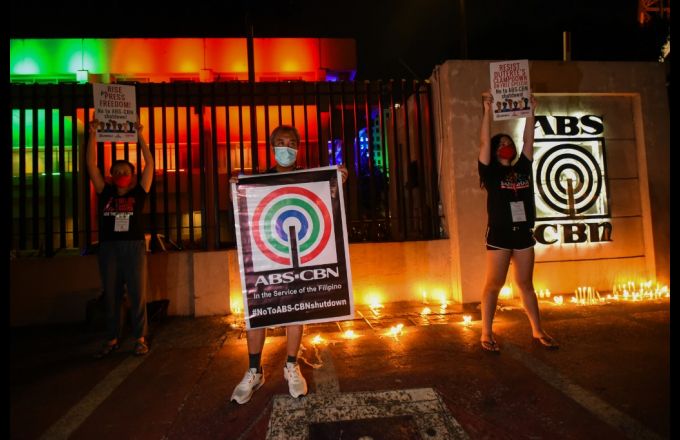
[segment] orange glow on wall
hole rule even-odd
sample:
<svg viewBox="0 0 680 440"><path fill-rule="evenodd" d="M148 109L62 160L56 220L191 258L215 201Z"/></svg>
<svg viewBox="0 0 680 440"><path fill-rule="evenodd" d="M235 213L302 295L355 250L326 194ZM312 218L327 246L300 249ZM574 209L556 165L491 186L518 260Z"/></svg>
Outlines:
<svg viewBox="0 0 680 440"><path fill-rule="evenodd" d="M149 39L117 39L114 45L111 46L111 58L110 73L119 74L126 74L131 75L159 71L160 67L156 60L162 57L162 46L157 40ZM155 56L149 56L149 54L155 54Z"/></svg>
<svg viewBox="0 0 680 440"><path fill-rule="evenodd" d="M255 54L255 68L256 74L259 78L262 72L278 73L284 75L298 74L302 79L311 81L323 79L323 72L320 72L318 39L292 38L288 39L263 38L255 40L254 48Z"/></svg>
<svg viewBox="0 0 680 440"><path fill-rule="evenodd" d="M220 38L222 39L205 39L206 51L206 67L215 71L230 73L242 80L246 80L248 68L247 59L247 44L245 39L230 38L230 39Z"/></svg>

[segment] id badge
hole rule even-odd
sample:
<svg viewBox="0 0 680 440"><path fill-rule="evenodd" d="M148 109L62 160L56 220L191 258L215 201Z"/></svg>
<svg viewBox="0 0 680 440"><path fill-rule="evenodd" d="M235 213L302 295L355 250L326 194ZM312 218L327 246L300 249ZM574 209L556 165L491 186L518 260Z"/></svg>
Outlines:
<svg viewBox="0 0 680 440"><path fill-rule="evenodd" d="M125 232L129 231L129 215L125 214L118 214L115 216L115 220L114 231L117 232Z"/></svg>
<svg viewBox="0 0 680 440"><path fill-rule="evenodd" d="M522 201L515 202L510 202L511 214L513 223L524 222L526 221L526 214L524 209L524 205Z"/></svg>

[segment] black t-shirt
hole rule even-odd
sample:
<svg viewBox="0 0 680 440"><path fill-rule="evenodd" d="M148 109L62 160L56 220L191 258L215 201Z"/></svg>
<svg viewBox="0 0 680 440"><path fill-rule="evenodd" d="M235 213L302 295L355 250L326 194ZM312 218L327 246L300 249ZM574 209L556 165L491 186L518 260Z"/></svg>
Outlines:
<svg viewBox="0 0 680 440"><path fill-rule="evenodd" d="M99 196L98 206L99 218L99 241L144 240L145 225L143 223L142 214L148 194L139 184L123 195L118 195L116 187L110 184L106 184Z"/></svg>
<svg viewBox="0 0 680 440"><path fill-rule="evenodd" d="M266 171L267 174L274 173L278 173L277 167L275 166L272 167ZM296 166L292 171L302 170L305 169L298 166Z"/></svg>
<svg viewBox="0 0 680 440"><path fill-rule="evenodd" d="M494 160L488 165L478 162L479 175L487 192L487 205L488 225L497 227L526 226L533 228L535 219L535 212L534 193L532 177L532 162L522 153L517 162L510 166L503 166ZM522 202L515 206L518 219L520 217L517 208L523 207L525 220L513 221L512 202Z"/></svg>

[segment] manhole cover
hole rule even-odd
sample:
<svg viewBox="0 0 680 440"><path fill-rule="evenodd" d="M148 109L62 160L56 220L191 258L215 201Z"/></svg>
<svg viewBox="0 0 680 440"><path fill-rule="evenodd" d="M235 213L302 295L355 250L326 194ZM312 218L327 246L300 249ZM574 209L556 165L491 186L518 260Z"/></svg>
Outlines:
<svg viewBox="0 0 680 440"><path fill-rule="evenodd" d="M415 440L421 438L418 429L417 424L412 416L402 416L398 417L390 417L369 419L337 421L337 422L314 423L309 426L309 440L324 440L333 439L354 440L364 438L369 438L375 440Z"/></svg>
<svg viewBox="0 0 680 440"><path fill-rule="evenodd" d="M398 440L404 439L423 440L453 440L469 438L460 425L449 412L441 397L432 388L344 393L328 393L316 394L312 393L301 399L294 399L286 395L275 396L266 440L295 440L332 439L355 440L363 438Z"/></svg>

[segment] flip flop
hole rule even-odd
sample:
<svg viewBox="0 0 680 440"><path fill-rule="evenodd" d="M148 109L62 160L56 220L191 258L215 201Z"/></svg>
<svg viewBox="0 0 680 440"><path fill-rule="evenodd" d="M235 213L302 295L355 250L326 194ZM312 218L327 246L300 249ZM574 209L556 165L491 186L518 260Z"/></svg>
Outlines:
<svg viewBox="0 0 680 440"><path fill-rule="evenodd" d="M500 352L500 348L496 341L494 340L482 340L480 341L482 349L488 352L499 354Z"/></svg>
<svg viewBox="0 0 680 440"><path fill-rule="evenodd" d="M540 337L533 337L533 341L534 343L539 344L544 348L548 350L554 350L559 349L559 343L553 338L549 336L544 336Z"/></svg>
<svg viewBox="0 0 680 440"><path fill-rule="evenodd" d="M149 352L149 348L145 342L138 341L135 343L134 354L137 356L141 356L145 355Z"/></svg>
<svg viewBox="0 0 680 440"><path fill-rule="evenodd" d="M118 343L111 344L107 343L104 343L101 349L101 350L94 354L94 358L97 359L101 359L105 357L118 350L120 346L119 345Z"/></svg>

